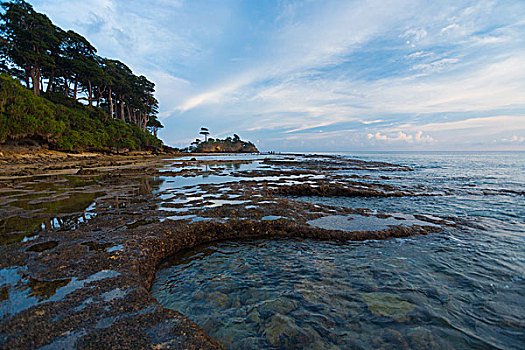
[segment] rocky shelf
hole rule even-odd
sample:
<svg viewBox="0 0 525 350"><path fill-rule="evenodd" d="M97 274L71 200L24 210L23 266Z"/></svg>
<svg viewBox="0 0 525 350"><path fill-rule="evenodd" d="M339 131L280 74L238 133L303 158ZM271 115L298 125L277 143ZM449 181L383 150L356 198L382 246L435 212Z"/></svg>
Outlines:
<svg viewBox="0 0 525 350"><path fill-rule="evenodd" d="M2 320L0 324L0 347L5 349L24 348L154 348L218 349L224 347L181 313L163 308L149 292L157 266L165 259L177 252L210 242L261 237L301 237L328 240L361 240L411 236L437 232L444 226L458 224L444 218L419 216L407 218L365 209L354 209L313 204L284 196L289 195L413 196L416 191L366 182L356 183L355 178L338 179L341 184L333 186L334 173L320 167L311 167L313 158L294 157L293 167L282 163L269 165L272 159L258 160L259 168L244 173L235 167L241 164L256 164L254 160L229 159L202 162L179 159L156 158L136 167L92 167L92 171L81 171L66 178L58 176L38 180L21 178L0 192L4 200L15 205L29 188L45 188L41 199L31 199L26 202L70 198L81 192L97 193L96 208L73 223L68 223L63 214L54 214L60 223L35 233L20 229L2 233L3 245L0 249L0 271L3 278L0 293ZM50 219L40 212L16 213L7 209L0 218L6 227L16 227L9 220L21 215L45 222ZM50 190L42 184L63 183L67 180L76 184ZM340 160L320 157L315 162L336 162L340 166ZM347 163L342 166L367 168L365 163ZM347 190L353 186L364 189L359 191ZM418 189L418 195L426 194Z"/></svg>

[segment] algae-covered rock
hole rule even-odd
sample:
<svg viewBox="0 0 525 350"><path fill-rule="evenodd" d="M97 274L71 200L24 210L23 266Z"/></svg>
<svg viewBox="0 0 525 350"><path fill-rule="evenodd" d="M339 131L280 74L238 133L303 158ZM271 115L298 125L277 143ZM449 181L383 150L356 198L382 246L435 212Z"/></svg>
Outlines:
<svg viewBox="0 0 525 350"><path fill-rule="evenodd" d="M279 297L279 298L263 302L259 308L262 313L279 314L286 314L298 308L297 302L289 298L283 297Z"/></svg>
<svg viewBox="0 0 525 350"><path fill-rule="evenodd" d="M385 329L381 331L380 337L373 340L373 344L374 348L379 349L387 349L398 350L411 349L401 333L395 330L391 329Z"/></svg>
<svg viewBox="0 0 525 350"><path fill-rule="evenodd" d="M222 309L229 307L230 303L229 299L227 295L218 291L211 293L206 300L207 302L212 303L217 307L220 308L224 308Z"/></svg>
<svg viewBox="0 0 525 350"><path fill-rule="evenodd" d="M248 326L244 323L244 319L236 318L233 319L209 334L220 340L227 348L232 348L235 343L244 338L248 335L252 334L253 330Z"/></svg>
<svg viewBox="0 0 525 350"><path fill-rule="evenodd" d="M397 321L401 322L405 321L407 317L407 313L411 312L415 309L415 305L394 294L388 293L366 293L362 295L362 300L373 314L385 317L389 317L393 318Z"/></svg>
<svg viewBox="0 0 525 350"><path fill-rule="evenodd" d="M438 344L437 344L436 340L431 331L421 327L416 327L416 328L409 330L407 334L409 341L413 348L418 349L433 349L438 348Z"/></svg>
<svg viewBox="0 0 525 350"><path fill-rule="evenodd" d="M283 315L273 315L266 324L263 333L267 341L273 346L286 347L291 344L291 340L299 334L299 330L297 326L292 320L292 319Z"/></svg>
<svg viewBox="0 0 525 350"><path fill-rule="evenodd" d="M259 312L255 309L253 309L248 315L248 320L255 323L259 324L261 321Z"/></svg>

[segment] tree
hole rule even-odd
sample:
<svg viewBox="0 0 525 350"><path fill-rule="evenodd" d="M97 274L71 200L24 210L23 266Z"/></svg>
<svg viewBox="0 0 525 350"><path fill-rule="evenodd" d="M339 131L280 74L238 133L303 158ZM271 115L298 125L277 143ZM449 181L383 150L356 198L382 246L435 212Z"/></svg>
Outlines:
<svg viewBox="0 0 525 350"><path fill-rule="evenodd" d="M59 39L56 35L57 33L54 26L48 17L35 11L31 5L22 0L18 0L14 2L2 2L1 6L5 11L0 17L0 36L2 43L1 53L3 62L7 58L10 64L16 65L22 69L24 73L24 80L28 89L31 83L33 92L39 96L41 89L41 82L42 68L46 66L50 66L54 65L52 52L54 47L58 47Z"/></svg>
<svg viewBox="0 0 525 350"><path fill-rule="evenodd" d="M200 134L204 135L205 139L205 142L207 142L207 137L210 133L208 129L204 127L201 127L201 129Z"/></svg>
<svg viewBox="0 0 525 350"><path fill-rule="evenodd" d="M156 117L157 116L150 116L150 118L147 124L147 126L152 132L154 136L157 136L158 129L162 128L164 127Z"/></svg>
<svg viewBox="0 0 525 350"><path fill-rule="evenodd" d="M63 44L63 49L65 57L65 65L67 70L70 74L66 78L66 91L69 91L69 84L67 79L71 79L74 83L73 90L73 98L77 100L77 95L79 88L79 83L83 85L87 89L91 90L91 82L97 75L102 73L102 69L100 68L96 59L96 49L82 36L70 30L66 34ZM91 96L89 96L89 101L91 104Z"/></svg>
<svg viewBox="0 0 525 350"><path fill-rule="evenodd" d="M108 112L110 119L116 118L154 134L163 126L157 118L159 104L155 96L155 84L143 76L137 76L122 62L98 56L96 48L83 36L71 30L67 32L56 26L46 16L35 11L31 5L23 0L0 1L0 73L5 72L23 82L28 89L32 89L35 95L40 94L47 79L46 99L75 107L77 101L85 101L90 108L98 107ZM107 115L102 113L107 124L117 125L108 121ZM71 96L75 101L68 100Z"/></svg>

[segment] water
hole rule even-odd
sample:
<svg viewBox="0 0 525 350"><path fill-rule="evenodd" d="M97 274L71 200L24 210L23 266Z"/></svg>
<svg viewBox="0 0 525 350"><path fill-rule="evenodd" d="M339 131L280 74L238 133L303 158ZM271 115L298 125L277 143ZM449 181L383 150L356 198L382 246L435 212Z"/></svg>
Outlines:
<svg viewBox="0 0 525 350"><path fill-rule="evenodd" d="M308 240L284 240L227 242L201 247L174 257L162 264L151 292L164 306L181 311L230 348L332 348L493 349L525 349L525 152L488 152L483 153L419 153L357 154L357 158L402 164L415 168L413 172L378 172L356 171L352 174L388 177L386 183L410 188L421 187L440 195L425 197L389 198L294 198L315 203L409 214L435 215L461 220L466 224L426 236L379 241L336 243Z"/></svg>
<svg viewBox="0 0 525 350"><path fill-rule="evenodd" d="M101 208L114 208L133 201L142 194L151 193L153 189L158 187L158 183L164 181L155 178L138 177L125 182L109 184L92 178L86 178L74 175L53 175L5 180L0 180L0 246L36 239L41 234L59 231L68 231L73 230L86 223L98 215Z"/></svg>

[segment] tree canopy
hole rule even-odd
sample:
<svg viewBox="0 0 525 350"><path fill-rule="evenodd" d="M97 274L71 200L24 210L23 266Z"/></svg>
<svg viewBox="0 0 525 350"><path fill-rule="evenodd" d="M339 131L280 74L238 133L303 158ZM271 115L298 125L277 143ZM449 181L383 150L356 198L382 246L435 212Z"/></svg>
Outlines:
<svg viewBox="0 0 525 350"><path fill-rule="evenodd" d="M136 76L130 68L120 61L99 56L95 47L83 36L71 30L65 31L54 25L46 15L36 12L30 4L23 0L1 1L0 24L0 73L5 73L17 79L35 94L49 98L58 95L82 102L91 108L99 108L111 118L120 120L156 135L157 130L163 126L157 118L158 110L158 102L154 95L156 85L144 76Z"/></svg>

